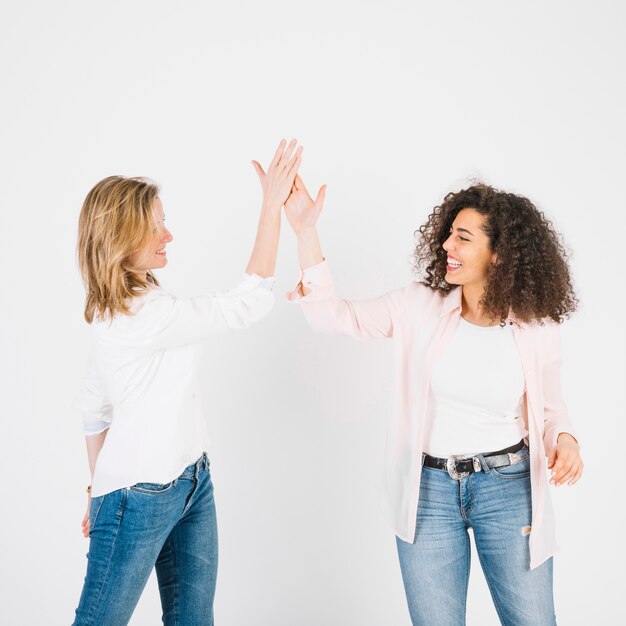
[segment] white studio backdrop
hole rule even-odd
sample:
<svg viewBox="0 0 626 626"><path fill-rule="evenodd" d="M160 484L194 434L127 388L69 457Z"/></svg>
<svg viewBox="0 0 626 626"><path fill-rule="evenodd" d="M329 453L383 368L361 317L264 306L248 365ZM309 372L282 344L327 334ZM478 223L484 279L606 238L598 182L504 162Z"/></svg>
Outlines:
<svg viewBox="0 0 626 626"><path fill-rule="evenodd" d="M250 159L267 164L280 137L297 137L305 147L302 177L313 189L328 183L326 207L320 223L321 240L342 297L375 296L409 281L413 233L443 196L475 178L531 197L555 222L570 248L581 309L563 328L563 388L583 445L586 474L576 487L553 490L562 553L555 559L555 599L560 625L616 624L623 612L620 563L625 548L619 513L624 427L624 210L625 10L622 2L380 1L256 2L72 1L0 1L0 268L2 288L0 342L2 516L0 523L0 623L15 626L70 624L85 573L87 544L80 531L88 472L81 424L70 408L86 359L83 293L74 258L78 211L89 188L107 174L146 175L160 182L168 226L176 238L169 248L170 265L158 275L166 288L182 295L235 285L246 264L255 232L261 193ZM295 241L285 221L277 270L276 307L269 317L245 332L217 336L206 343L206 401L213 440L211 456L220 531L220 564L216 603L216 623L227 626L405 626L409 624L393 535L380 513L382 455L392 382L390 341L359 342L312 333L298 309L282 298L298 277ZM467 624L487 626L498 623L477 558L473 558ZM158 589L152 577L131 622L135 626L160 624Z"/></svg>

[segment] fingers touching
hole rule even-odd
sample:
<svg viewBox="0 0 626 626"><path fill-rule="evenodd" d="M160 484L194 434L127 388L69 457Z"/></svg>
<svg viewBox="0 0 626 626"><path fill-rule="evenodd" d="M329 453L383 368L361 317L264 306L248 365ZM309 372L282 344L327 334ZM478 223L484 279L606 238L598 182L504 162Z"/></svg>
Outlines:
<svg viewBox="0 0 626 626"><path fill-rule="evenodd" d="M279 144L267 172L266 173L257 161L251 161L262 185L264 197L264 202L275 209L280 209L293 189L295 179L301 162L302 146L297 147L297 140L293 139L287 144L283 139Z"/></svg>

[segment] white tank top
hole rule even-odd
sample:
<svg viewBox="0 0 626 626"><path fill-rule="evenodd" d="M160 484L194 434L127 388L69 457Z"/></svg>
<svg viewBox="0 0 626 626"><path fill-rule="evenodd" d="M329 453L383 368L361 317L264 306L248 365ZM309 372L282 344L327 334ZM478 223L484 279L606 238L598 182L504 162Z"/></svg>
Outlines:
<svg viewBox="0 0 626 626"><path fill-rule="evenodd" d="M498 450L511 446L528 434L522 419L522 402L525 390L525 384L520 358L510 325L485 327L472 324L460 317L458 326L432 371L424 443L424 451L433 456L469 455Z"/></svg>

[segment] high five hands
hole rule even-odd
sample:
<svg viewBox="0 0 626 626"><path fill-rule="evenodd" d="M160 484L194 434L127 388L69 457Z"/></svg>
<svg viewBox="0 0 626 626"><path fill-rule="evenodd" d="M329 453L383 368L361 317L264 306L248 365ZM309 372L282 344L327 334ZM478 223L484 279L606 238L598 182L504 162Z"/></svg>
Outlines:
<svg viewBox="0 0 626 626"><path fill-rule="evenodd" d="M281 140L273 159L266 173L257 161L252 162L260 181L263 190L264 204L269 208L281 208L284 204L287 220L297 236L311 229L315 229L317 221L323 207L326 185L321 186L314 201L297 172L301 163L302 145L296 149L297 141L293 139L287 144L285 140Z"/></svg>
<svg viewBox="0 0 626 626"><path fill-rule="evenodd" d="M252 162L260 181L263 192L263 202L265 208L280 211L292 190L297 172L301 162L302 145L294 152L297 142L294 138L287 145L284 139L280 142L266 174L257 160Z"/></svg>
<svg viewBox="0 0 626 626"><path fill-rule="evenodd" d="M292 188L291 193L285 204L285 214L290 225L297 236L301 236L305 231L315 229L318 218L322 210L327 185L323 185L319 190L314 201L306 188L300 176L296 175Z"/></svg>

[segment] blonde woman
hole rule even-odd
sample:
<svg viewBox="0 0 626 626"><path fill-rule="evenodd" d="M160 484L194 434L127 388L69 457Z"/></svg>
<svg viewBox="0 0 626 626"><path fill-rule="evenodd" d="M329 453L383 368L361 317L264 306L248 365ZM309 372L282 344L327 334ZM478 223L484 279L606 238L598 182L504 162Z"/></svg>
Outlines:
<svg viewBox="0 0 626 626"><path fill-rule="evenodd" d="M153 271L167 264L166 247L173 237L164 224L164 212L157 185L145 179L114 176L100 181L88 194L80 213L78 259L86 289L85 317L92 330L89 368L76 404L83 416L89 464L92 476L82 533L90 538L86 577L74 625L120 626L128 623L152 569L156 567L165 625L212 626L218 551L216 517L207 451L209 440L205 415L199 402L199 387L213 381L197 381L197 364L202 339L213 332L242 329L268 314L274 303L272 290L282 206L289 194L302 157L295 140L280 143L267 173L254 161L264 194L257 236L243 281L230 292L179 299L161 289Z"/></svg>

